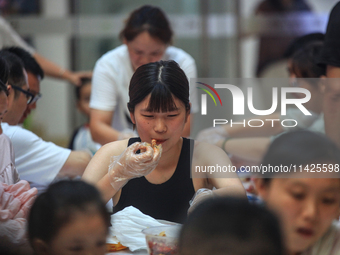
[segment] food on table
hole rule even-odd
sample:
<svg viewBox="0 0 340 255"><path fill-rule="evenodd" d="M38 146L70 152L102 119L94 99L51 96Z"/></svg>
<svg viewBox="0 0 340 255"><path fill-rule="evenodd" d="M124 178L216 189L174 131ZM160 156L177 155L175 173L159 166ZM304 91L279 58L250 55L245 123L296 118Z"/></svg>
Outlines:
<svg viewBox="0 0 340 255"><path fill-rule="evenodd" d="M125 246L124 246L119 242L116 244L108 243L106 244L107 250L107 252L112 252L121 250L129 248Z"/></svg>

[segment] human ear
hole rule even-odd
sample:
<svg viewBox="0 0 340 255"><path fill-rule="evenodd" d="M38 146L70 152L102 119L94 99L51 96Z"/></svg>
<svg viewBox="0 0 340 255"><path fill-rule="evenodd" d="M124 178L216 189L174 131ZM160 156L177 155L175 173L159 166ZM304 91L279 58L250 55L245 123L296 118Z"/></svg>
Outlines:
<svg viewBox="0 0 340 255"><path fill-rule="evenodd" d="M133 112L130 112L130 117L133 124L136 125L135 117Z"/></svg>
<svg viewBox="0 0 340 255"><path fill-rule="evenodd" d="M8 93L9 95L12 90L12 86L11 85L7 85L7 86Z"/></svg>
<svg viewBox="0 0 340 255"><path fill-rule="evenodd" d="M45 255L49 254L48 251L49 251L48 246L43 240L39 239L38 240L37 238L33 240L32 245L32 246L34 250L37 255Z"/></svg>
<svg viewBox="0 0 340 255"><path fill-rule="evenodd" d="M254 180L255 188L258 194L258 196L265 200L266 200L268 193L268 184L265 183L263 178L255 178Z"/></svg>
<svg viewBox="0 0 340 255"><path fill-rule="evenodd" d="M321 75L319 81L318 86L322 94L323 93L325 92L326 76L325 75Z"/></svg>
<svg viewBox="0 0 340 255"><path fill-rule="evenodd" d="M189 109L187 109L185 119L185 123L189 120L190 122L190 115L191 103L189 103Z"/></svg>

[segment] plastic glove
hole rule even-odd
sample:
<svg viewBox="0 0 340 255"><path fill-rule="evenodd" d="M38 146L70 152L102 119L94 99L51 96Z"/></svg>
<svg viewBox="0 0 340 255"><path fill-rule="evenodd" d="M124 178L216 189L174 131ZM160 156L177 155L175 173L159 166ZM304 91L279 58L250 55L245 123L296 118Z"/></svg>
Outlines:
<svg viewBox="0 0 340 255"><path fill-rule="evenodd" d="M128 129L125 129L119 133L117 140L123 140L128 139L132 137L136 137L138 136L136 132L132 130L127 128Z"/></svg>
<svg viewBox="0 0 340 255"><path fill-rule="evenodd" d="M188 210L188 214L192 212L196 207L197 205L206 199L213 197L214 194L212 190L206 188L202 188L198 190L197 191L189 202L190 206Z"/></svg>
<svg viewBox="0 0 340 255"><path fill-rule="evenodd" d="M136 142L126 148L124 152L119 156L113 157L110 164L108 173L110 178L110 182L113 188L117 190L130 179L139 177L144 176L148 174L155 169L159 162L161 156L162 150L162 145L151 147L150 144L143 142L144 143ZM135 153L139 150L141 151L139 154Z"/></svg>
<svg viewBox="0 0 340 255"><path fill-rule="evenodd" d="M196 140L201 141L199 142L204 142L212 144L216 144L219 141L228 137L229 136L225 128L220 126L221 127L213 127L205 129L199 132L196 138Z"/></svg>

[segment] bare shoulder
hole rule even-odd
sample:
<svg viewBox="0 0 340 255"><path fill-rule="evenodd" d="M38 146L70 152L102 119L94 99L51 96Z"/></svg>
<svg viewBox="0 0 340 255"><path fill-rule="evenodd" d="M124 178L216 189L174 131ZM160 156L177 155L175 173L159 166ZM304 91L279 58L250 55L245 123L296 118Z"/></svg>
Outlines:
<svg viewBox="0 0 340 255"><path fill-rule="evenodd" d="M110 165L112 157L120 155L126 148L128 143L128 140L123 140L121 141L117 141L109 143L101 147L96 153L88 164L82 177L83 179L88 181L92 183L96 183L97 182L106 174L108 170L108 166Z"/></svg>
<svg viewBox="0 0 340 255"><path fill-rule="evenodd" d="M127 148L128 144L128 138L127 140L123 140L111 142L104 145L96 152L95 157L98 156L104 156L108 154L113 156L117 156L119 155Z"/></svg>

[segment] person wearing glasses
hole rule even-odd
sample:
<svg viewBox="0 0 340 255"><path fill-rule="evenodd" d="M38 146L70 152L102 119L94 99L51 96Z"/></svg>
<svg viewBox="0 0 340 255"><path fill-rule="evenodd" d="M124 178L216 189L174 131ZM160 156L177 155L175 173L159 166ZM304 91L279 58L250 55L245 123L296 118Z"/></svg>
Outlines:
<svg viewBox="0 0 340 255"><path fill-rule="evenodd" d="M17 124L21 118L27 106L31 101L34 96L29 91L29 87L27 79L27 74L23 66L23 63L21 59L15 55L9 52L4 51L0 51L0 56L2 56L7 63L9 68L8 87L8 110L6 114L3 118L3 121L12 124Z"/></svg>
<svg viewBox="0 0 340 255"><path fill-rule="evenodd" d="M44 77L44 72L40 65L38 63L31 54L24 49L19 47L10 47L8 48L4 48L4 50L6 50L16 55L23 61L24 67L27 73L27 76L30 89L30 93L34 95L30 103L28 104L26 109L19 123L23 123L30 113L30 112L36 108L36 104L38 100L43 96L40 92L40 83L41 81Z"/></svg>
<svg viewBox="0 0 340 255"><path fill-rule="evenodd" d="M40 191L44 190L56 177L68 177L72 178L77 176L81 176L91 157L86 151L73 151L58 146L50 142L44 141L32 132L17 125L23 118L25 111L31 111L26 107L35 103L39 95L39 82L33 84L32 91L28 90L27 79L27 75L24 69L24 81L18 77L16 72L11 72L9 82L9 103L8 112L4 117L2 127L5 134L11 139L15 155L15 164L21 179L29 181L32 187L36 187ZM17 55L13 54L10 50L1 50L0 55L7 56L6 60L10 63L19 57L19 61L22 61L24 66L35 80L39 81L39 77L35 75L31 68L33 59L27 51L25 54L19 54L20 50L16 50ZM23 100L15 97L10 94L20 93L20 96L24 96ZM19 85L24 82L27 87ZM41 75L43 78L43 71Z"/></svg>

